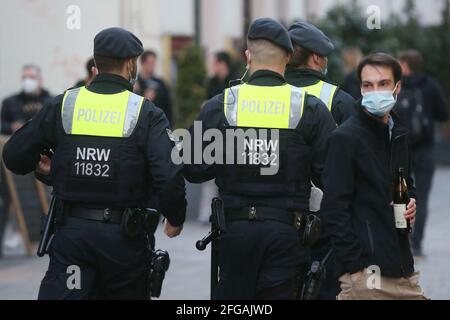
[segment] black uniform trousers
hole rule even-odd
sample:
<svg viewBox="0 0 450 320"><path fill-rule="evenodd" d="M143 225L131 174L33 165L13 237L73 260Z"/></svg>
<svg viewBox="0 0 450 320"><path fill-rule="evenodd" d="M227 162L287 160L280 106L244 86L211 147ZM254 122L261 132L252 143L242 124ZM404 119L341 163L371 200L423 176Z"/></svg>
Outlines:
<svg viewBox="0 0 450 320"><path fill-rule="evenodd" d="M259 220L241 220L239 221L227 221L226 232L221 237L219 241L219 281L213 298L218 300L251 299L289 300L294 298L299 286L302 286L308 266L309 252L301 243L300 233L293 226L280 222L267 220L263 221Z"/></svg>
<svg viewBox="0 0 450 320"><path fill-rule="evenodd" d="M120 230L120 224L93 221L70 217L65 219L65 223L56 230L49 252L50 260L48 270L41 284L38 299L149 299L148 286L149 254L147 247L147 241L144 236L134 239L128 239L123 237ZM79 288L75 278L74 266L79 268Z"/></svg>

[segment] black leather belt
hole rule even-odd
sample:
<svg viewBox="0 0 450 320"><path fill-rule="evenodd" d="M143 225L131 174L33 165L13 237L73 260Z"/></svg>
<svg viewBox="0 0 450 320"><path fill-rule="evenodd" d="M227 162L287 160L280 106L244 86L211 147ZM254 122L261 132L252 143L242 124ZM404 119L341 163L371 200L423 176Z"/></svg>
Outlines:
<svg viewBox="0 0 450 320"><path fill-rule="evenodd" d="M66 216L72 217L89 220L105 222L106 223L121 223L122 217L124 210L112 209L108 208L102 209L95 209L68 205L65 209Z"/></svg>
<svg viewBox="0 0 450 320"><path fill-rule="evenodd" d="M266 207L245 207L238 209L225 209L225 217L227 221L246 220L271 220L285 223L293 226L299 231L306 223L306 214L276 208Z"/></svg>

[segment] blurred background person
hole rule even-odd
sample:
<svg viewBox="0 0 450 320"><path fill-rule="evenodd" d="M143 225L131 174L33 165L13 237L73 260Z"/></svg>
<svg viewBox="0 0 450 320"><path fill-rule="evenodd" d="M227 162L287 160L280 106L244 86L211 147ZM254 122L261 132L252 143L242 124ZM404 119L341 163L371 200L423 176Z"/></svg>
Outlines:
<svg viewBox="0 0 450 320"><path fill-rule="evenodd" d="M207 90L207 100L223 92L223 90L229 87L230 82L233 78L231 72L231 58L229 54L225 51L220 51L215 53L213 62L212 67L213 76L208 79Z"/></svg>
<svg viewBox="0 0 450 320"><path fill-rule="evenodd" d="M344 63L344 67L345 77L344 81L342 85L342 89L347 92L357 100L361 98L361 91L359 82L357 76L356 71L357 67L363 56L363 55L360 49L355 47L350 47L342 49L342 59Z"/></svg>
<svg viewBox="0 0 450 320"><path fill-rule="evenodd" d="M413 172L415 179L417 194L417 218L412 237L412 247L414 255L417 257L423 256L422 243L428 212L428 201L435 167L433 159L433 147L436 121L443 122L449 118L445 94L439 83L433 78L424 73L424 60L419 51L411 49L399 52L398 58L402 67L403 74L402 87L395 109L404 123L407 127L409 131L409 136L413 157Z"/></svg>
<svg viewBox="0 0 450 320"><path fill-rule="evenodd" d="M79 87L86 86L90 85L90 84L94 78L98 73L96 68L94 59L92 56L86 63L86 69L87 75L85 79L82 79L78 81L75 85L75 87Z"/></svg>
<svg viewBox="0 0 450 320"><path fill-rule="evenodd" d="M155 76L156 62L157 56L155 52L147 49L140 58L140 71L134 91L140 95L141 95L153 102L156 106L162 109L165 113L170 123L173 124L171 98L169 89L163 80Z"/></svg>
<svg viewBox="0 0 450 320"><path fill-rule="evenodd" d="M38 111L42 109L43 105L52 98L49 92L43 88L43 81L41 71L39 66L32 64L24 66L22 70L22 88L20 92L7 98L2 102L1 115L1 134L10 135L20 128L24 123L32 118Z"/></svg>
<svg viewBox="0 0 450 320"><path fill-rule="evenodd" d="M9 97L3 100L0 114L1 120L1 134L6 135L10 135L19 129L39 111L47 101L49 101L52 97L48 91L43 88L43 81L41 71L39 66L32 64L27 64L22 69L22 87L20 92ZM3 243L10 204L10 198L6 183L1 183L0 190L1 197L0 208L0 258L2 255ZM9 237L5 242L5 247L10 249L18 247L21 243L21 239L19 233L12 232ZM6 181L2 169L2 181Z"/></svg>
<svg viewBox="0 0 450 320"><path fill-rule="evenodd" d="M221 93L230 86L230 81L233 80L231 69L232 62L231 57L226 51L217 51L214 55L212 66L212 77L209 78L207 82L207 99L210 99ZM203 224L208 224L211 211L211 202L214 197L218 196L218 190L214 180L211 180L204 183L200 186L199 209L197 221Z"/></svg>

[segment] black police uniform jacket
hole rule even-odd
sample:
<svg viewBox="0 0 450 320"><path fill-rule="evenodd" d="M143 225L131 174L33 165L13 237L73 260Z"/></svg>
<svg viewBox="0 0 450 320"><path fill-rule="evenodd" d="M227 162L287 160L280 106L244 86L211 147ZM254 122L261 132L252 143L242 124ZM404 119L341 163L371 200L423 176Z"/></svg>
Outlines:
<svg viewBox="0 0 450 320"><path fill-rule="evenodd" d="M336 127L334 120L324 104L319 99L308 95L305 100L303 115L295 130L283 129L279 132L280 149L280 163L278 173L274 175L260 175L258 168L253 168L249 165L217 164L196 164L185 165L185 176L188 181L198 183L210 180L215 178L221 196L224 201L225 208L236 209L249 206L263 206L304 212L309 209L310 183L311 179L318 186L322 185L321 178L326 152L326 142L331 133ZM223 130L230 127L224 112L224 94L221 94L207 101L200 113L197 120L202 122L203 131L212 128ZM280 74L266 70L258 70L250 77L248 84L258 86L278 86L285 85L286 81ZM201 139L193 134L193 128L191 128L192 139ZM203 148L208 144L204 141Z"/></svg>
<svg viewBox="0 0 450 320"><path fill-rule="evenodd" d="M356 103L355 99L342 89L338 87L334 95L331 107L331 112L337 124L340 125L354 114L355 114L355 108ZM330 83L330 82L324 75L317 71L310 69L296 69L288 67L285 74L286 80L289 84L299 87L303 87L313 85L317 83L322 80L322 81Z"/></svg>
<svg viewBox="0 0 450 320"><path fill-rule="evenodd" d="M338 275L357 272L372 265L380 267L381 275L398 278L408 276L414 272L414 265L409 243L408 235L399 233L395 227L394 213L391 204L393 200L393 182L399 168L403 166L409 189L410 197L415 198L415 188L411 176L410 153L408 143L407 132L393 112L391 113L394 123L391 140L388 125L364 112L360 104L357 113L337 129L331 136L324 173L324 199L322 205L322 216L333 245L339 270Z"/></svg>
<svg viewBox="0 0 450 320"><path fill-rule="evenodd" d="M170 139L167 130L170 126L163 112L147 99L143 102L136 127L128 138L70 135L65 133L61 117L61 111L64 95L59 95L53 99L29 122L14 134L4 147L3 158L7 167L16 174L27 174L35 169L44 148L54 149L51 168L51 181L56 196L63 201L91 208L106 208L123 209L129 207L152 207L160 210L173 225L180 225L184 222L186 205L184 181L182 175L182 166L175 165L171 160L170 155L174 144ZM77 147L86 148L109 148L110 152L108 178L93 177L87 178L75 176L71 170L72 161ZM89 91L104 94L112 94L132 89L130 83L122 77L111 74L99 74L88 88Z"/></svg>

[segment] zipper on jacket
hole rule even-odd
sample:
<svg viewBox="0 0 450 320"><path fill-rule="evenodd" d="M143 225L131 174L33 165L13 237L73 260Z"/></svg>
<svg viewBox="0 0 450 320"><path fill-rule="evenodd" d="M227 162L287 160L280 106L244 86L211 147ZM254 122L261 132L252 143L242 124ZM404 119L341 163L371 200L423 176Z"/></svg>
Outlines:
<svg viewBox="0 0 450 320"><path fill-rule="evenodd" d="M402 137L408 135L405 133L402 134L394 137L391 142L390 159L390 174L392 180L393 178L393 155L394 145L396 141L397 140ZM408 173L409 175L409 172Z"/></svg>
<svg viewBox="0 0 450 320"><path fill-rule="evenodd" d="M390 164L390 172L391 180L392 182L394 178L393 173L393 154L395 142L400 138L407 135L406 133L403 133L393 138L391 144ZM398 238L398 234L397 233L396 238L397 245L400 251L400 255L399 255L401 258L400 264L400 268L401 274L405 277L406 275L404 267L404 257L401 251L400 243ZM410 174L408 171L408 175Z"/></svg>

